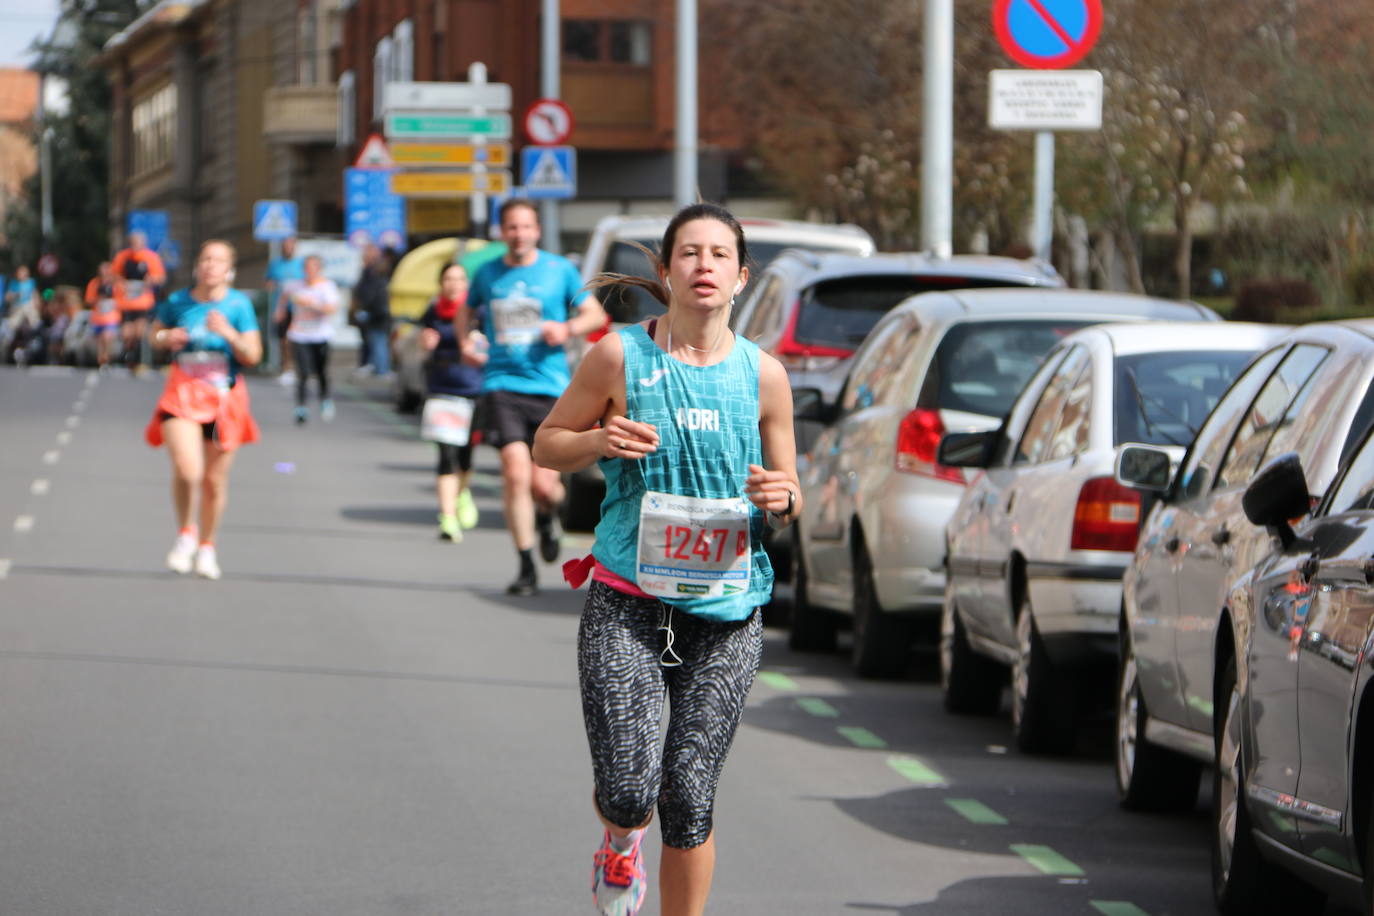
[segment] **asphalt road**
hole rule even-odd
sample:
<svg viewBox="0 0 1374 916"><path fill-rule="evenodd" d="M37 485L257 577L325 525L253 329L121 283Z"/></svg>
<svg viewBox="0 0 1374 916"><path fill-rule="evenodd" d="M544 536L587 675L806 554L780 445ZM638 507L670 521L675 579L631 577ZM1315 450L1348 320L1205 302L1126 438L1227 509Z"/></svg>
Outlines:
<svg viewBox="0 0 1374 916"><path fill-rule="evenodd" d="M239 453L219 548L223 581L176 577L162 567L174 534L166 457L140 438L162 380L61 370L0 370L0 914L23 916L590 913L589 871L600 833L590 809L590 775L576 689L574 649L581 598L544 566L545 592L531 600L505 596L515 563L500 515L495 453L479 448L479 525L459 546L435 540L431 447L383 403L384 392L342 385L336 422L292 426L288 393L266 379L252 385L264 441ZM717 797L718 863L713 914L1073 914L1193 916L1210 913L1206 797L1189 817L1132 816L1117 807L1105 728L1067 759L1036 759L1010 752L1007 720L950 718L930 681L856 681L842 655L797 655L770 629L765 659ZM586 552L587 537L566 537L565 556ZM658 858L656 830L646 847L652 876ZM659 913L653 888L643 913Z"/></svg>

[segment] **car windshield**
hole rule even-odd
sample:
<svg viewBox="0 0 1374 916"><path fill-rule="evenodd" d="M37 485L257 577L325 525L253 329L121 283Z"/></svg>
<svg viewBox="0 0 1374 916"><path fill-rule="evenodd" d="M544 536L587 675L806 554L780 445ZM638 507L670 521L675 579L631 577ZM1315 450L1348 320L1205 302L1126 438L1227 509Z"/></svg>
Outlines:
<svg viewBox="0 0 1374 916"><path fill-rule="evenodd" d="M614 322L630 323L663 314L666 309L645 290L618 284L600 290L597 294ZM628 241L616 241L611 246L604 269L609 272L649 278L653 273L648 256ZM779 253L789 248L800 248L816 252L854 252L853 246L831 246L813 243L803 244L781 241L771 242L749 241L751 273L757 277ZM659 240L637 240L651 251L656 250Z"/></svg>
<svg viewBox="0 0 1374 916"><path fill-rule="evenodd" d="M919 406L974 413L992 417L1004 416L1048 352L1060 339L1080 328L1098 322L1092 319L1081 320L964 322L951 327L940 342L925 381Z"/></svg>
<svg viewBox="0 0 1374 916"><path fill-rule="evenodd" d="M1236 377L1255 355L1248 351L1225 350L1146 353L1118 357L1115 362L1115 444L1136 443L1186 446L1191 443L1206 417Z"/></svg>
<svg viewBox="0 0 1374 916"><path fill-rule="evenodd" d="M928 291L1021 285L1005 281L957 276L924 276L908 274L845 277L816 283L803 298L792 337L799 343L855 350L887 312L909 296Z"/></svg>

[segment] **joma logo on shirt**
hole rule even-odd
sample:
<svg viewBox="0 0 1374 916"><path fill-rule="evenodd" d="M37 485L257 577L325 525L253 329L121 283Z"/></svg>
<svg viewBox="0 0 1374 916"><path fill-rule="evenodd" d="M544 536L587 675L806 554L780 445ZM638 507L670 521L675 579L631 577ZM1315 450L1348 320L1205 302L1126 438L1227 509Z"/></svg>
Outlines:
<svg viewBox="0 0 1374 916"><path fill-rule="evenodd" d="M720 431L719 413L716 409L688 408L678 407L676 411L676 423L679 428L695 431Z"/></svg>

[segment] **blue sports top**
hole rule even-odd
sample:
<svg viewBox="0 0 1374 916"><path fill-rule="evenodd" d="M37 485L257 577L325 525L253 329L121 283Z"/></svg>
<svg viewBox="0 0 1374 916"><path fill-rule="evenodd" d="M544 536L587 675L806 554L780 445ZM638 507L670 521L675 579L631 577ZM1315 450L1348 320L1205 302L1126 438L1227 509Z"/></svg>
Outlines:
<svg viewBox="0 0 1374 916"><path fill-rule="evenodd" d="M571 380L564 346L548 346L539 335L539 325L544 321L567 321L587 295L575 267L565 258L540 250L533 265L511 267L502 257L485 263L477 270L471 282L467 304L480 314L484 333L490 342L489 358L485 368L483 390L559 397Z"/></svg>
<svg viewBox="0 0 1374 916"><path fill-rule="evenodd" d="M231 288L222 299L214 302L201 302L194 299L190 289L180 289L156 306L155 318L167 328L187 328L190 340L182 352L213 351L224 353L228 359L231 383L237 380L239 366L227 341L223 337L208 330L206 323L210 310L220 311L239 333L259 330L253 306L250 299L241 291Z"/></svg>
<svg viewBox="0 0 1374 916"><path fill-rule="evenodd" d="M641 496L646 489L701 498L742 497L750 464L763 464L759 424L759 348L754 343L736 335L733 348L722 362L708 366L689 365L667 355L639 324L618 330L625 356L626 415L633 420L654 425L660 440L657 450L641 459L601 459L599 463L606 480L606 493L595 535L594 556L603 566L630 582L636 581ZM764 512L751 505L750 524L752 562L748 590L739 594L708 598L663 598L666 603L699 617L719 621L746 620L757 606L768 603L774 575L762 542L765 523Z"/></svg>

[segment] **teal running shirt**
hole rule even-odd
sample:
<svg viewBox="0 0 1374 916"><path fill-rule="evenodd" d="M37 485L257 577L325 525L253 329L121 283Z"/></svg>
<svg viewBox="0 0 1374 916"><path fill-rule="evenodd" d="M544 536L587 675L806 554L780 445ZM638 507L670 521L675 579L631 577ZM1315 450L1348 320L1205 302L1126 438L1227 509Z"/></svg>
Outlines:
<svg viewBox="0 0 1374 916"><path fill-rule="evenodd" d="M732 350L722 362L709 366L690 365L672 358L654 342L642 325L618 330L624 352L627 418L655 426L660 439L658 450L640 460L602 459L599 463L607 483L593 554L602 565L629 582L637 582L641 498L646 490L692 497L720 499L743 497L749 464L763 465L759 420L759 349L755 344L736 335ZM747 590L718 597L663 598L666 603L699 617L722 622L747 619L755 608L770 600L774 572L762 545L765 521L763 511L749 505L750 571Z"/></svg>

